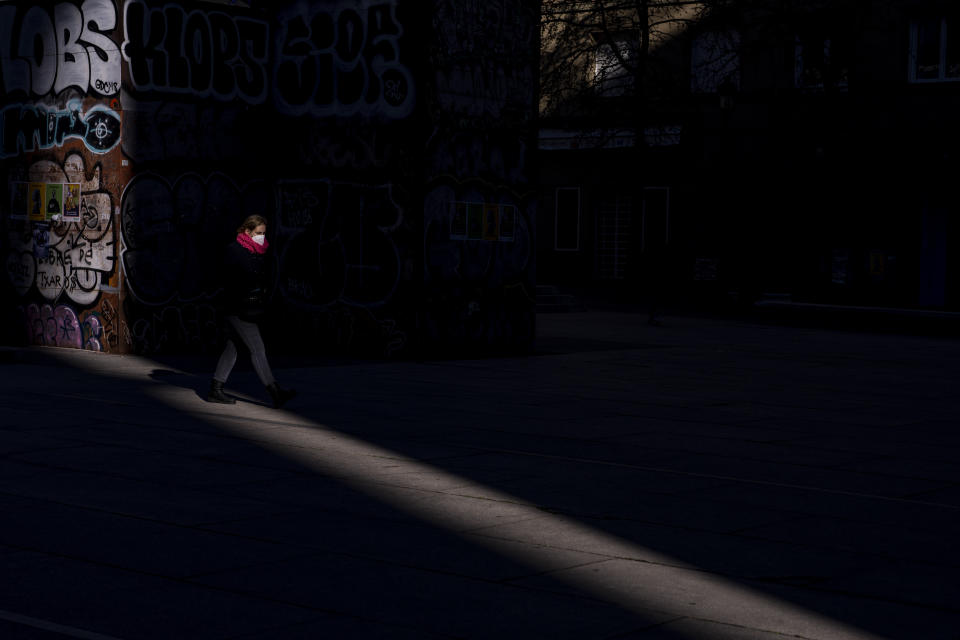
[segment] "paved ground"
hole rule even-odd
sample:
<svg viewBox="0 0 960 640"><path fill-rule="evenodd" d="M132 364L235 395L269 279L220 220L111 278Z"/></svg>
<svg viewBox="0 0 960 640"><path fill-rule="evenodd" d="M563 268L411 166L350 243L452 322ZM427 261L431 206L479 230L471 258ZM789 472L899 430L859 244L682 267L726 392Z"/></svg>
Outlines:
<svg viewBox="0 0 960 640"><path fill-rule="evenodd" d="M0 509L0 639L575 638L770 640L779 638L953 640L960 638L960 475L959 340L766 325L686 316L649 328L643 314L593 312L540 316L539 355L524 358L390 363L324 362L279 370L280 378L303 392L284 412L267 408L251 371L238 371L229 385L235 394L255 401L224 408L203 402L211 362L195 359L163 361L47 349L7 352L0 367Z"/></svg>

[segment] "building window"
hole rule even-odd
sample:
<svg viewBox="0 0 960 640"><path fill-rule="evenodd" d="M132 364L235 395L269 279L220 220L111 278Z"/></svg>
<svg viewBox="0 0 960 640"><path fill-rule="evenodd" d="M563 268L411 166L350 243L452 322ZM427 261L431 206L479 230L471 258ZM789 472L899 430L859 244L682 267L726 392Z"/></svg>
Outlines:
<svg viewBox="0 0 960 640"><path fill-rule="evenodd" d="M615 192L607 195L600 203L597 221L597 239L596 256L598 277L602 280L625 280L632 246L633 219L634 215L631 195L626 192Z"/></svg>
<svg viewBox="0 0 960 640"><path fill-rule="evenodd" d="M602 43L597 46L595 55L596 59L594 81L598 93L605 96L622 96L632 89L634 81L634 74L631 62L635 61L635 44L633 40L627 39L618 39L611 42Z"/></svg>
<svg viewBox="0 0 960 640"><path fill-rule="evenodd" d="M642 208L642 226L641 249L645 251L651 250L655 252L660 251L670 243L670 187L645 187Z"/></svg>
<svg viewBox="0 0 960 640"><path fill-rule="evenodd" d="M555 250L560 251L578 251L580 235L580 189L576 187L566 187L556 189Z"/></svg>
<svg viewBox="0 0 960 640"><path fill-rule="evenodd" d="M949 82L960 81L960 16L926 18L913 21L910 26L910 53L909 80L916 83L929 82Z"/></svg>
<svg viewBox="0 0 960 640"><path fill-rule="evenodd" d="M721 32L704 32L693 39L691 51L691 92L702 94L714 94L722 90L738 90L740 83L740 37L737 31L725 31Z"/></svg>

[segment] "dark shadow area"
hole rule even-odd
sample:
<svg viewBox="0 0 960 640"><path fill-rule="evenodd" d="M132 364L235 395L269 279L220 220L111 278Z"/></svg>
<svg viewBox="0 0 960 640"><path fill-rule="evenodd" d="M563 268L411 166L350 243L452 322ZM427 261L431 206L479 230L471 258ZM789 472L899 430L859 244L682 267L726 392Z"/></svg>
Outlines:
<svg viewBox="0 0 960 640"><path fill-rule="evenodd" d="M146 378L115 376L104 370L73 369L61 352L41 350L18 354L17 362L5 365L7 373L56 386L66 381L74 391L6 395L2 439L4 481L0 501L8 518L0 534L0 553L6 578L0 588L0 625L6 638L64 637L63 632L126 638L281 638L311 637L402 638L457 637L611 637L654 625L664 617L628 611L545 578L543 584L524 586L521 579L549 573L549 567L528 567L350 488L342 482L212 425L202 415L224 407L196 403L204 379L168 369L156 369ZM151 392L159 387L190 389L189 412L157 399ZM257 385L252 375L239 373L234 390L252 393ZM422 441L425 450L439 446ZM14 611L17 621L3 619Z"/></svg>
<svg viewBox="0 0 960 640"><path fill-rule="evenodd" d="M591 350L582 357L365 364L277 370L301 395L282 413L230 414L247 427L235 433L217 424L227 409L197 401L208 381L206 369L158 368L121 376L107 356L82 369L60 352L34 351L4 368L21 382L5 391L1 504L13 524L0 529L0 551L7 573L0 609L119 637L317 637L318 629L328 637L769 638L773 633L712 623L722 607L737 608L737 589L809 612L811 638L823 637L817 618L882 638L955 639L960 616L954 547L960 528L957 414L950 392L958 378L941 367L960 353L953 343L729 326L671 336L672 347ZM462 480L460 486L445 475L431 490L414 490L401 478L378 477L375 491L361 493L340 474L307 466L269 446L272 429L333 431L423 463ZM478 485L515 499L447 530L375 495L437 503L476 494ZM592 548L565 523L614 537L638 557ZM688 601L695 589L678 579L719 578L713 604ZM553 566L527 565L523 544L538 530L540 547L550 548ZM227 389L263 398L253 374L237 370ZM641 601L650 592L650 610L637 612L615 603L622 593ZM491 538L518 551L513 559L482 544ZM656 607L663 593L674 599L678 611Z"/></svg>

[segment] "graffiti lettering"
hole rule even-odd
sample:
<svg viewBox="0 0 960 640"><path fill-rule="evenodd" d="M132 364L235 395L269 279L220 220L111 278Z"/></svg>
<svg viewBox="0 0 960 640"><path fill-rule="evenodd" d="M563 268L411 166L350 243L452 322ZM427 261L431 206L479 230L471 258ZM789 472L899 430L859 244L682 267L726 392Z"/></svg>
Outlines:
<svg viewBox="0 0 960 640"><path fill-rule="evenodd" d="M400 61L399 39L404 31L396 17L396 2L362 0L353 7L331 9L318 7L308 13L300 2L279 18L279 31L273 43L267 22L199 9L189 11L174 2L152 9L145 0L127 0L124 9L125 39L121 48L123 59L127 61L132 85L139 91L184 94L227 101L238 98L250 104L262 104L272 90L277 110L290 115L380 115L394 119L411 114L415 95L412 75ZM272 75L267 63L272 52L276 59Z"/></svg>
<svg viewBox="0 0 960 640"><path fill-rule="evenodd" d="M20 308L26 330L26 337L28 344L60 347L81 348L96 351L103 351L103 341L105 337L109 339L107 330L96 311L86 312L82 321L78 319L76 311L68 305L52 306L48 304L41 305L31 304L24 308Z"/></svg>
<svg viewBox="0 0 960 640"><path fill-rule="evenodd" d="M49 225L40 225L22 234L10 234L10 248L5 260L7 276L17 293L24 297L33 287L46 301L57 302L64 295L73 302L84 305L94 304L100 295L101 282L114 272L115 260L111 210L111 195L102 190L99 179L99 167L93 172L93 178L88 180L82 156L71 152L61 166L49 161L39 161L30 167L29 178L43 182L64 183L78 183L82 185L81 211L82 219L75 221L62 221Z"/></svg>
<svg viewBox="0 0 960 640"><path fill-rule="evenodd" d="M181 306L171 306L159 308L150 315L141 317L135 321L129 335L129 342L137 353L171 352L176 350L204 353L216 349L220 340L220 331L215 310L210 305L186 304Z"/></svg>
<svg viewBox="0 0 960 640"><path fill-rule="evenodd" d="M119 83L114 81L108 82L99 79L95 81L94 85L98 92L109 95L119 92Z"/></svg>
<svg viewBox="0 0 960 640"><path fill-rule="evenodd" d="M293 115L310 114L320 116L326 115L379 114L396 118L408 115L412 110L414 98L412 76L400 62L399 39L403 30L396 18L394 2L374 2L360 8L344 8L332 13L329 9L319 9L308 17L300 9L281 17L276 46L275 100L279 110Z"/></svg>
<svg viewBox="0 0 960 640"><path fill-rule="evenodd" d="M23 105L12 105L0 111L0 158L9 158L23 153L62 146L67 139L80 138L92 153L103 154L116 147L120 139L120 118L114 111L102 106L95 106L84 115L78 102L71 102L66 110L58 111L52 108Z"/></svg>
<svg viewBox="0 0 960 640"><path fill-rule="evenodd" d="M39 6L32 6L20 15L17 5L0 7L0 51L0 96L21 92L28 95L41 96L60 93L73 86L84 93L91 89L103 96L115 95L119 92L121 73L120 58L116 47L105 33L113 30L117 25L117 15L112 0L85 0L80 7L68 2L61 2L55 6L51 15L50 10Z"/></svg>
<svg viewBox="0 0 960 640"><path fill-rule="evenodd" d="M123 58L128 62L132 84L138 90L180 93L206 97L211 96L224 101L239 98L248 103L257 104L265 101L268 91L268 73L266 64L268 56L269 24L245 17L232 17L221 12L187 11L179 5L170 4L151 10L143 0L128 0L125 5L124 18L126 38L122 46Z"/></svg>

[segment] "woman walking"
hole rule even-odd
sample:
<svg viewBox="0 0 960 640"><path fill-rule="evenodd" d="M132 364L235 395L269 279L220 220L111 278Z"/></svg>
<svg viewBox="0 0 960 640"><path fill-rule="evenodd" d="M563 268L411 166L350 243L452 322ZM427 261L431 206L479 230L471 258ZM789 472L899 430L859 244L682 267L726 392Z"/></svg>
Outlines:
<svg viewBox="0 0 960 640"><path fill-rule="evenodd" d="M269 282L266 254L269 245L265 236L267 225L266 219L258 214L247 217L237 231L236 241L231 243L227 248L223 263L224 285L223 311L227 327L227 343L216 367L207 400L214 403L234 404L236 400L224 394L223 387L237 359L237 341L242 342L249 351L255 372L269 393L275 408L279 408L296 395L294 390L281 388L275 381L266 356L265 348L257 323L265 312Z"/></svg>

